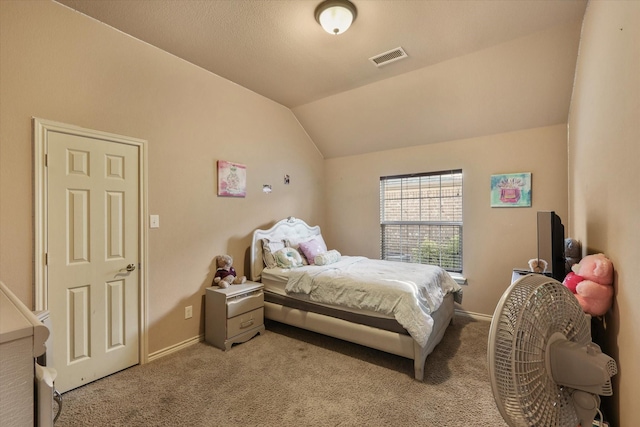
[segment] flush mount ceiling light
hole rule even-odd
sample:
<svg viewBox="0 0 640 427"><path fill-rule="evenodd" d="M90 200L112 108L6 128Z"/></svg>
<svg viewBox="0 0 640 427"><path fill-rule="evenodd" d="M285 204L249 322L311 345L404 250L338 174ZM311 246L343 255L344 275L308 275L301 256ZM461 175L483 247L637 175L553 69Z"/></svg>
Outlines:
<svg viewBox="0 0 640 427"><path fill-rule="evenodd" d="M315 14L315 18L325 31L331 34L339 34L343 33L351 26L357 15L357 10L354 4L347 0L325 0L316 7Z"/></svg>

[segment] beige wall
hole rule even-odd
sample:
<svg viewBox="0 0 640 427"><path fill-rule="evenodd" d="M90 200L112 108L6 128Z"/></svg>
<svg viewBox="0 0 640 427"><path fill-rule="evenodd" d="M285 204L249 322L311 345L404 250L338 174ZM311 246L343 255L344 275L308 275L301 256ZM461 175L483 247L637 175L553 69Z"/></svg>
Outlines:
<svg viewBox="0 0 640 427"><path fill-rule="evenodd" d="M322 225L329 244L345 253L379 255L378 185L380 176L461 167L465 175L464 275L468 277L463 309L489 315L508 284L512 267L526 267L526 261L535 255L535 211L556 209L573 237L580 239L588 252L605 251L616 265L616 302L607 322L609 326L609 350L619 362L620 374L615 378L614 425L633 425L640 414L634 399L640 392L639 338L635 328L640 324L637 250L640 204L638 167L640 132L640 60L638 51L640 2L591 1L585 19L570 119L569 159L566 148L566 127L561 125L324 161L288 109L52 2L1 0L0 5L0 277L27 306L32 304L33 237L31 116L149 140L149 212L161 216L161 228L149 231L149 352L158 351L201 334L201 298L212 277L211 257L220 252L232 253L241 272L251 230L291 214ZM491 173L533 172L533 208L490 209L488 187ZM248 165L248 193L245 199L216 198L214 163L220 158ZM183 306L194 305L194 319L183 320ZM274 192L267 196L260 192L261 184L273 184ZM282 186L282 174L291 174L291 186ZM567 189L567 159L570 185Z"/></svg>
<svg viewBox="0 0 640 427"><path fill-rule="evenodd" d="M323 223L322 158L290 110L208 72L50 1L2 1L0 7L0 277L27 306L32 307L33 242L32 208L32 116L148 140L149 213L160 215L160 228L149 230L149 349L152 353L202 334L202 297L214 274L212 259L218 253L230 253L240 274L245 272L244 258L253 230L290 215L305 218L312 223ZM247 164L248 191L245 199L217 198L215 162L219 159ZM184 320L185 305L193 305L194 319ZM262 193L262 184L272 184L274 191L269 196ZM291 184L285 187L282 180L285 173L291 175Z"/></svg>
<svg viewBox="0 0 640 427"><path fill-rule="evenodd" d="M613 308L606 317L608 343L605 350L617 360L619 373L614 379L614 396L608 404L613 426L636 426L640 417L640 407L637 402L640 394L640 337L638 330L640 323L640 295L638 258L640 237L640 174L638 164L640 155L640 1L590 1L585 16L569 124L569 167L571 228L576 238L583 242L583 251L590 253L603 252L612 259L615 270L615 298Z"/></svg>
<svg viewBox="0 0 640 427"><path fill-rule="evenodd" d="M326 212L328 241L344 254L358 254L373 257L380 257L379 204L379 178L382 176L462 168L464 184L463 273L469 283L464 290L463 308L471 312L492 315L499 298L510 283L512 268L527 268L527 260L536 257L536 214L538 210L555 210L566 223L567 211L567 138L566 124L509 133L356 156L325 160L326 192ZM532 172L532 208L490 208L490 176L495 173Z"/></svg>

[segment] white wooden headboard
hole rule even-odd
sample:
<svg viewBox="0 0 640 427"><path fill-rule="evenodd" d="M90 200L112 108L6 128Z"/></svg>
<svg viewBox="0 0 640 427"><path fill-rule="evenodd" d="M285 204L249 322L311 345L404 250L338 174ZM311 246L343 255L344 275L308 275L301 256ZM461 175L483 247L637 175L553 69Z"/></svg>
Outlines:
<svg viewBox="0 0 640 427"><path fill-rule="evenodd" d="M258 229L254 231L251 246L251 257L250 264L251 268L250 275L250 280L255 281L260 281L262 271L264 266L262 250L262 243L261 239L266 238L272 241L287 239L293 245L306 240L313 236L322 234L319 226L310 226L302 220L291 217L278 221L274 226L267 230L262 230Z"/></svg>

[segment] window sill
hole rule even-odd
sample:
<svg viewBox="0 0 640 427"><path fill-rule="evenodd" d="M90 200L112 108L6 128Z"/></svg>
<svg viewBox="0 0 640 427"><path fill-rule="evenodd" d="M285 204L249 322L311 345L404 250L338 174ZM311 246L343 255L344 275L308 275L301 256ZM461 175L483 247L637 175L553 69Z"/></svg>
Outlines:
<svg viewBox="0 0 640 427"><path fill-rule="evenodd" d="M468 285L467 280L461 273L448 272L449 275L455 280L458 285Z"/></svg>

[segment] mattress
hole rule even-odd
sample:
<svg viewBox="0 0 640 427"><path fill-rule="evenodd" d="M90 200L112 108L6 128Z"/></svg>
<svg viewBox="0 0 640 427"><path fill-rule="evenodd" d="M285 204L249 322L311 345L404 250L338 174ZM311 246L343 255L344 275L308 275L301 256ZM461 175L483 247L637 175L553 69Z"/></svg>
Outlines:
<svg viewBox="0 0 640 427"><path fill-rule="evenodd" d="M287 274L289 270L280 268L265 268L262 272L262 282L264 286L264 298L266 302L277 304L294 309L316 313L349 321L355 323L361 324L408 335L406 329L401 326L394 317L366 310L351 308L332 306L311 301L303 294L289 295L285 292L285 288L288 278ZM301 267L299 269L309 268L307 267Z"/></svg>

